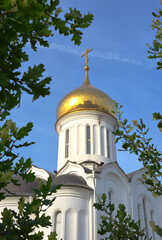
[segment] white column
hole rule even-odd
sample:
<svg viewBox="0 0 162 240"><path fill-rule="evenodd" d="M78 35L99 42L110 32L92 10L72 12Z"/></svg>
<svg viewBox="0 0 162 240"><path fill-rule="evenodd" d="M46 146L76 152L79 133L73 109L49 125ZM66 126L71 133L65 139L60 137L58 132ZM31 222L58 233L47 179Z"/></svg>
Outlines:
<svg viewBox="0 0 162 240"><path fill-rule="evenodd" d="M57 168L58 170L60 167L60 161L61 147L61 139L59 134L58 141L58 155Z"/></svg>
<svg viewBox="0 0 162 240"><path fill-rule="evenodd" d="M76 137L77 147L77 155L79 155L79 126L81 125L77 125L77 133Z"/></svg>
<svg viewBox="0 0 162 240"><path fill-rule="evenodd" d="M75 126L73 127L71 127L70 130L70 156L76 156L77 154L77 127Z"/></svg>
<svg viewBox="0 0 162 240"><path fill-rule="evenodd" d="M105 151L104 140L104 128L102 125L100 128L100 139L101 145L100 143L101 149L101 155L104 156L105 155Z"/></svg>
<svg viewBox="0 0 162 240"><path fill-rule="evenodd" d="M91 125L90 128L91 144L91 154L95 153L94 152L94 136L93 125Z"/></svg>
<svg viewBox="0 0 162 240"><path fill-rule="evenodd" d="M78 128L78 134L77 138L78 142L77 140L78 144L78 155L82 155L85 154L86 144L86 127L83 125L79 125Z"/></svg>
<svg viewBox="0 0 162 240"><path fill-rule="evenodd" d="M65 211L62 211L62 228L61 230L62 232L61 231L62 239L64 239L65 233Z"/></svg>
<svg viewBox="0 0 162 240"><path fill-rule="evenodd" d="M114 159L113 158L113 141L112 132L113 131L109 130L109 144L110 156L110 160Z"/></svg>
<svg viewBox="0 0 162 240"><path fill-rule="evenodd" d="M59 169L64 165L65 161L65 130L61 132L60 131L59 140L59 148L58 163L58 169Z"/></svg>
<svg viewBox="0 0 162 240"><path fill-rule="evenodd" d="M77 138L78 146L77 151L78 149L78 155L81 155L82 153L81 145L82 133L82 125L78 125L78 133Z"/></svg>
<svg viewBox="0 0 162 240"><path fill-rule="evenodd" d="M81 141L82 146L82 150L83 150L82 154L86 154L86 128L85 124L82 128L82 143Z"/></svg>
<svg viewBox="0 0 162 240"><path fill-rule="evenodd" d="M115 140L115 136L112 131L109 132L111 132L110 136L111 134L110 147L111 148L110 155L111 161L114 161L112 162L116 161L116 147Z"/></svg>
<svg viewBox="0 0 162 240"><path fill-rule="evenodd" d="M96 143L97 145L96 140L96 125L93 125L93 154L96 154Z"/></svg>
<svg viewBox="0 0 162 240"><path fill-rule="evenodd" d="M105 155L103 156L107 157L107 130L105 126L104 129L104 146L105 152L104 150Z"/></svg>
<svg viewBox="0 0 162 240"><path fill-rule="evenodd" d="M95 154L97 155L101 155L101 149L100 134L100 126L96 125L95 130Z"/></svg>

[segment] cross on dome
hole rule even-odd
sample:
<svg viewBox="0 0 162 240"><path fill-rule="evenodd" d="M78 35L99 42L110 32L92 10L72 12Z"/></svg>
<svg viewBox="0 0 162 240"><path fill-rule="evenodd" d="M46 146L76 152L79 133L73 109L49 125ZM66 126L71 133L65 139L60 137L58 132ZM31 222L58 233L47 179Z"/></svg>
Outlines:
<svg viewBox="0 0 162 240"><path fill-rule="evenodd" d="M88 63L88 53L94 49L87 50L89 49L86 49L84 54L80 56L82 57L86 55L86 56L85 69L84 67L85 71L89 70Z"/></svg>
<svg viewBox="0 0 162 240"><path fill-rule="evenodd" d="M59 122L59 118L60 119L66 115L73 113L85 111L93 111L102 112L111 116L116 119L116 115L112 112L114 109L113 105L113 101L107 94L96 88L91 85L89 80L88 73L89 68L88 65L88 53L93 50L91 49L86 49L84 54L80 57L86 56L86 60L84 69L85 71L85 78L83 84L78 88L72 91L65 96L64 97L60 102L57 108L57 122Z"/></svg>

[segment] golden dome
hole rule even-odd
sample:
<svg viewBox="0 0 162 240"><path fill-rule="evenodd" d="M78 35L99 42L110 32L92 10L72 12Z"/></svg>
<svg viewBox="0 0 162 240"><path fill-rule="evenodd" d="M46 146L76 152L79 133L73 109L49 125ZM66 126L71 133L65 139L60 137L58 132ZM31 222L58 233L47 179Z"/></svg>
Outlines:
<svg viewBox="0 0 162 240"><path fill-rule="evenodd" d="M88 74L89 67L88 66L84 68L85 70L85 78L84 82L82 86L74 90L69 93L62 99L58 105L57 110L57 120L61 118L61 117L71 113L86 110L93 110L103 112L108 114L116 118L114 114L112 113L113 107L113 100L106 94L102 91L92 86L89 81Z"/></svg>

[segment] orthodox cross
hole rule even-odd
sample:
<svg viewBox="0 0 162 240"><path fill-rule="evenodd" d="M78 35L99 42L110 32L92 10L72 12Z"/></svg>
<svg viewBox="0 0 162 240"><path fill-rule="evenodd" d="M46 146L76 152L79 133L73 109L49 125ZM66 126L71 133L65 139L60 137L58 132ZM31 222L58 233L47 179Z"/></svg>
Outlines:
<svg viewBox="0 0 162 240"><path fill-rule="evenodd" d="M85 64L87 68L88 66L88 53L94 49L87 50L89 49L86 49L84 54L80 56L82 57L86 55L86 61Z"/></svg>

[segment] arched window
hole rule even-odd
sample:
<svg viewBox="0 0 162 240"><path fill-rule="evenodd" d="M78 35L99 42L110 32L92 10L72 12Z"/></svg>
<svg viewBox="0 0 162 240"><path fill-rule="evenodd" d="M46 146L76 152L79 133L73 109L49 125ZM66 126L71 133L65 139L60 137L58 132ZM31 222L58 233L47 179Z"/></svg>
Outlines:
<svg viewBox="0 0 162 240"><path fill-rule="evenodd" d="M106 138L107 152L107 157L110 158L110 133L108 129L106 131Z"/></svg>
<svg viewBox="0 0 162 240"><path fill-rule="evenodd" d="M141 206L142 205L138 204L137 208L138 218L139 222L140 220L140 231L141 229Z"/></svg>
<svg viewBox="0 0 162 240"><path fill-rule="evenodd" d="M86 152L87 154L91 154L91 141L90 130L90 126L88 126L90 125L86 126Z"/></svg>
<svg viewBox="0 0 162 240"><path fill-rule="evenodd" d="M112 204L112 190L109 190L108 193L108 200L109 204ZM109 208L110 214L111 218L112 216L112 214L110 209Z"/></svg>
<svg viewBox="0 0 162 240"><path fill-rule="evenodd" d="M109 190L108 194L108 198L110 205L112 202L112 192L113 191Z"/></svg>
<svg viewBox="0 0 162 240"><path fill-rule="evenodd" d="M147 221L146 208L146 200L144 196L142 199L143 208L144 220L145 225L146 233L147 238L149 239L148 232L148 227L147 223L148 219Z"/></svg>
<svg viewBox="0 0 162 240"><path fill-rule="evenodd" d="M69 129L67 129L65 135L65 158L69 157Z"/></svg>
<svg viewBox="0 0 162 240"><path fill-rule="evenodd" d="M59 210L57 213L56 211L55 220L55 230L57 234L57 239L61 239L61 234L62 220L62 214Z"/></svg>

